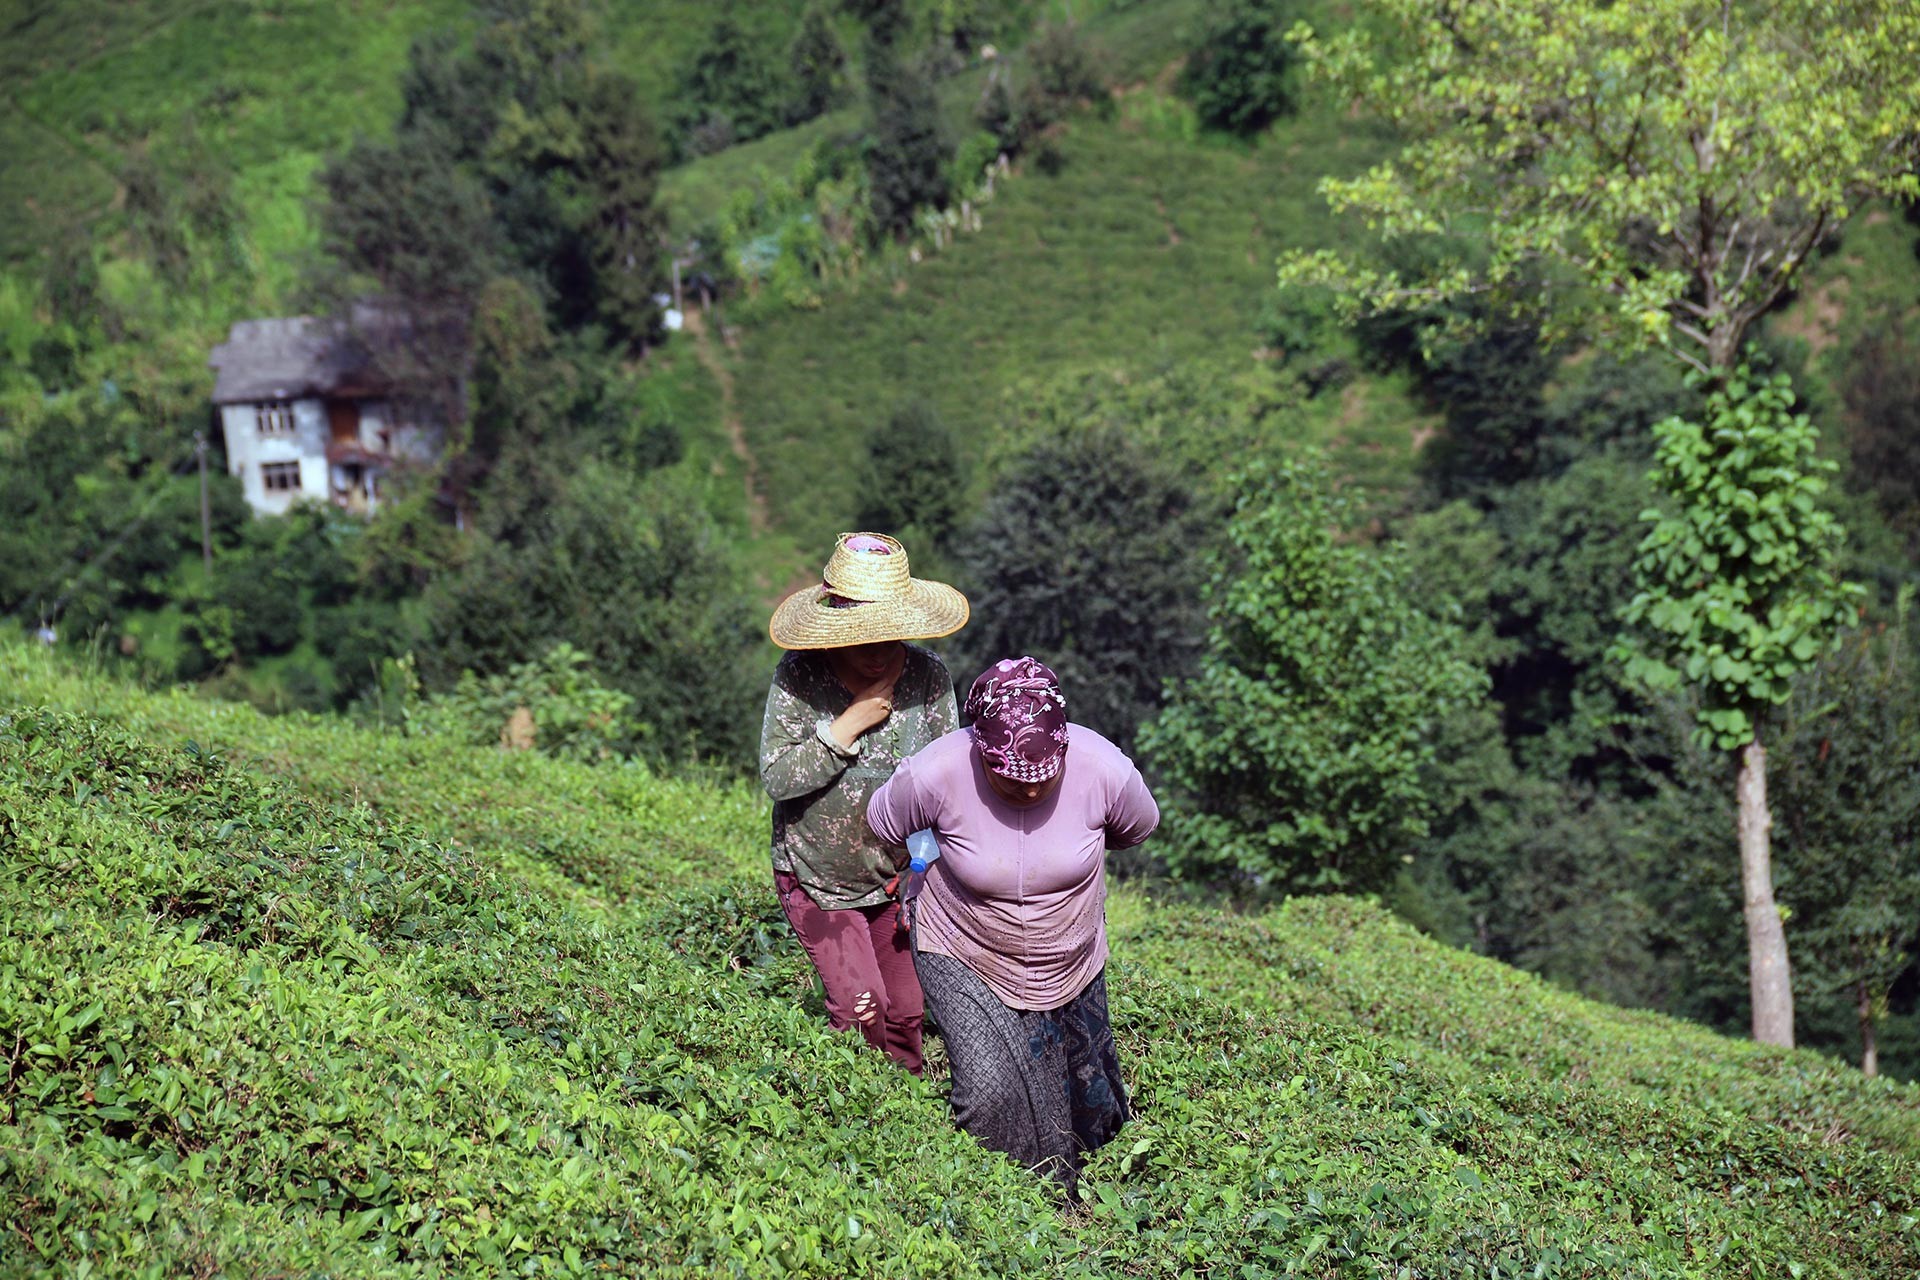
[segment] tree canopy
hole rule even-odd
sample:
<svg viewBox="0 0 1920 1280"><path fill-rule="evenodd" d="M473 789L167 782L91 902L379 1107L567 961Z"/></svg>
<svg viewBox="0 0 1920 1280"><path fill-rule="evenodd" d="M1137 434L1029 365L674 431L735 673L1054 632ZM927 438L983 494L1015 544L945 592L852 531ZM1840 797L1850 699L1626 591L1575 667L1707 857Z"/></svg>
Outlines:
<svg viewBox="0 0 1920 1280"><path fill-rule="evenodd" d="M1608 5L1587 0L1381 0L1378 22L1324 35L1301 25L1292 32L1314 74L1386 119L1407 139L1398 156L1354 178L1325 178L1320 187L1337 211L1355 213L1383 237L1454 237L1454 246L1411 272L1381 267L1335 251L1291 252L1280 261L1283 283L1331 286L1354 311L1396 309L1494 291L1519 308L1536 308L1548 337L1593 334L1627 346L1657 343L1699 370L1731 370L1750 325L1784 295L1807 256L1869 198L1920 191L1920 10L1905 0L1785 0L1767 4L1670 0Z"/></svg>
<svg viewBox="0 0 1920 1280"><path fill-rule="evenodd" d="M1409 606L1405 564L1393 549L1363 546L1344 535L1355 514L1350 497L1335 491L1323 463L1291 461L1242 475L1209 603L1211 627L1196 675L1169 688L1167 708L1139 736L1146 756L1172 785L1166 825L1167 858L1177 872L1214 871L1280 892L1378 890L1396 874L1411 840L1425 834L1434 802L1423 774L1435 757L1431 729L1451 711L1485 695L1485 675L1460 655L1466 639L1458 628Z"/></svg>

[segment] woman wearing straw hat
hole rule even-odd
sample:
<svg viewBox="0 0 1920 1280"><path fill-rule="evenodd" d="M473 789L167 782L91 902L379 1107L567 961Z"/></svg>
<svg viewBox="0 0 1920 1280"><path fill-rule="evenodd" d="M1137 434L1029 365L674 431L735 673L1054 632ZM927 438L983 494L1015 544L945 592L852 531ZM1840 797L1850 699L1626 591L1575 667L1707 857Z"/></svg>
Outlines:
<svg viewBox="0 0 1920 1280"><path fill-rule="evenodd" d="M923 996L889 890L905 859L904 840L881 840L864 819L869 797L902 759L957 727L952 678L935 654L904 641L949 635L966 623L970 610L963 595L946 584L913 578L901 543L882 534L841 534L819 584L793 593L778 606L769 625L770 637L784 650L767 701L760 752L760 777L773 800L772 855L776 889L787 916L823 982L830 1021L836 1029L857 1026L868 1042L917 1075L922 1069Z"/></svg>
<svg viewBox="0 0 1920 1280"><path fill-rule="evenodd" d="M891 842L931 826L942 848L913 909L914 960L927 1003L942 1030L952 1070L950 1105L956 1123L987 1145L1072 1188L1085 1154L1112 1138L1130 1114L1107 1011L1104 852L1144 842L1158 824L1158 807L1130 759L1102 735L1067 720L1065 699L1053 671L1033 658L1001 660L973 684L965 707L971 728L950 733L903 763L873 797L867 819L880 840Z"/></svg>

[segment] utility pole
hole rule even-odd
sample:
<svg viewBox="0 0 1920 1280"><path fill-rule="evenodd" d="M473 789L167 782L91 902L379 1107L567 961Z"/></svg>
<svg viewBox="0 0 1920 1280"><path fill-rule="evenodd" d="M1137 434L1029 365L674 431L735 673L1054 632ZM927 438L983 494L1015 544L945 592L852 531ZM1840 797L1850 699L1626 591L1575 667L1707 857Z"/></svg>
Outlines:
<svg viewBox="0 0 1920 1280"><path fill-rule="evenodd" d="M199 469L200 514L204 565L207 572L211 573L210 515L207 470L207 442L203 431L195 431L194 437Z"/></svg>

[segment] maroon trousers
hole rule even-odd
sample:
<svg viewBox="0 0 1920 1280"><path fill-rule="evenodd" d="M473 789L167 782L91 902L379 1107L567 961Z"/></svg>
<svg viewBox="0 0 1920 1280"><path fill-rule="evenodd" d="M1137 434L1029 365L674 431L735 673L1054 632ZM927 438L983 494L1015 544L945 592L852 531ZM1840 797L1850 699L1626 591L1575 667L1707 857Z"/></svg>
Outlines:
<svg viewBox="0 0 1920 1280"><path fill-rule="evenodd" d="M824 983L830 1025L837 1030L857 1026L867 1042L918 1076L923 1070L922 1034L924 1000L905 932L897 929L898 902L864 908L824 909L816 904L791 872L774 871L775 887L787 918Z"/></svg>

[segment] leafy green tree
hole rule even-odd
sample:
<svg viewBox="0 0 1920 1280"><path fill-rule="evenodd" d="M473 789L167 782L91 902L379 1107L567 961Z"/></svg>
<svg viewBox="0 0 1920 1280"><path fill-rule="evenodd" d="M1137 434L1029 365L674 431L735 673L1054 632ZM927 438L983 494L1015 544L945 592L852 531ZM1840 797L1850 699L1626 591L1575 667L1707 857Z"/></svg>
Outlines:
<svg viewBox="0 0 1920 1280"><path fill-rule="evenodd" d="M663 247L669 228L656 200L664 153L651 118L641 108L638 87L624 76L603 73L591 81L581 106L583 152L579 166L585 207L582 225L592 283L594 311L613 337L627 346L642 348L659 336L662 319L652 297L663 286Z"/></svg>
<svg viewBox="0 0 1920 1280"><path fill-rule="evenodd" d="M1238 478L1234 511L1225 531L1228 553L1215 559L1208 637L1197 674L1172 686L1167 707L1139 736L1146 758L1170 786L1165 827L1168 865L1179 875L1236 878L1272 892L1364 891L1383 887L1397 874L1415 839L1425 834L1434 806L1424 775L1434 758L1433 730L1450 712L1485 695L1485 676L1460 656L1462 633L1412 607L1404 563L1395 550L1361 545L1348 534L1354 499L1334 490L1323 462L1308 460L1257 468Z"/></svg>
<svg viewBox="0 0 1920 1280"><path fill-rule="evenodd" d="M1784 927L1774 899L1762 730L1769 711L1789 700L1795 678L1835 644L1860 591L1837 580L1831 566L1844 530L1818 503L1833 463L1815 457L1816 430L1804 415L1795 415L1785 375L1753 376L1744 366L1724 385L1710 390L1702 421L1675 416L1655 427L1657 468L1651 478L1673 503L1672 513L1646 512L1652 525L1634 566L1639 589L1622 616L1646 635L1645 647L1626 641L1616 650L1631 675L1662 691L1689 685L1699 693L1696 735L1701 744L1739 753L1738 822L1754 1036L1763 1043L1793 1044L1793 997Z"/></svg>
<svg viewBox="0 0 1920 1280"><path fill-rule="evenodd" d="M416 653L429 688L449 688L469 669L481 680L546 654L561 640L586 654L604 682L634 698L633 738L618 745L654 758L710 757L735 764L752 760L756 700L764 697L761 620L744 592L716 530L695 499L659 481L638 481L599 463L568 461L532 448L515 448L486 486L480 521L485 540L459 572L441 577L426 593L427 637ZM518 487L517 499L499 494L503 476Z"/></svg>
<svg viewBox="0 0 1920 1280"><path fill-rule="evenodd" d="M1210 7L1198 43L1188 56L1181 78L1181 90L1192 100L1201 122L1208 127L1242 135L1256 134L1293 108L1287 73L1294 56L1283 32L1287 16L1273 0L1216 0Z"/></svg>
<svg viewBox="0 0 1920 1280"><path fill-rule="evenodd" d="M403 131L390 144L361 140L321 171L319 221L323 248L336 263L373 286L384 316L400 322L383 328L375 345L382 370L396 387L396 398L425 410L430 418L449 424L463 423L466 411L463 383L471 346L472 313L481 289L498 268L499 240L486 191L456 163L443 136ZM334 278L327 287L343 310L356 289L354 280Z"/></svg>
<svg viewBox="0 0 1920 1280"><path fill-rule="evenodd" d="M1517 763L1530 774L1553 780L1573 779L1613 794L1644 792L1641 760L1662 755L1665 740L1641 726L1642 697L1608 652L1618 635L1618 616L1633 594L1632 563L1646 528L1640 517L1646 508L1645 456L1638 450L1618 445L1574 462L1563 474L1498 491L1488 521L1499 534L1500 551L1483 563L1490 621L1505 646L1491 672L1509 746Z"/></svg>
<svg viewBox="0 0 1920 1280"><path fill-rule="evenodd" d="M1795 0L1763 5L1662 0L1623 6L1586 0L1496 0L1464 6L1445 0L1383 0L1379 23L1355 24L1327 37L1301 27L1300 46L1313 73L1392 123L1407 140L1399 156L1354 178L1328 178L1321 186L1335 208L1389 237L1457 234L1462 248L1439 256L1413 276L1372 267L1337 251L1292 251L1282 257L1283 283L1331 285L1355 311L1393 310L1490 290L1524 303L1551 294L1551 307L1538 312L1548 339L1591 333L1633 349L1651 341L1714 378L1733 370L1749 327L1792 285L1799 265L1871 195L1920 191L1913 165L1920 139L1920 10L1902 0Z"/></svg>
<svg viewBox="0 0 1920 1280"><path fill-rule="evenodd" d="M911 226L913 215L921 208L940 206L948 196L948 163L952 153L930 75L892 48L871 41L866 59L870 118L867 147L867 163L871 206L876 226L882 234L901 235Z"/></svg>
<svg viewBox="0 0 1920 1280"><path fill-rule="evenodd" d="M815 2L805 10L798 30L787 52L787 59L794 76L794 92L785 112L786 124L795 125L814 119L842 104L847 94L848 56L826 8Z"/></svg>
<svg viewBox="0 0 1920 1280"><path fill-rule="evenodd" d="M1161 707L1165 681L1191 672L1203 635L1199 567L1208 536L1205 510L1180 473L1114 426L1101 424L1040 437L1002 461L989 488L987 504L962 536L960 556L974 619L954 640L960 654L956 672L963 682L993 661L1027 652L1048 662L1062 678L1073 717L1130 750L1142 723Z"/></svg>
<svg viewBox="0 0 1920 1280"><path fill-rule="evenodd" d="M1920 682L1915 679L1910 646L1912 588L1901 597L1892 626L1851 636L1835 653L1817 662L1785 708L1773 776L1786 887L1796 929L1795 958L1801 989L1839 1000L1853 1010L1863 1073L1878 1074L1877 1026L1886 1018L1891 990L1915 965L1914 944L1920 940Z"/></svg>
<svg viewBox="0 0 1920 1280"><path fill-rule="evenodd" d="M724 122L725 130L711 135L729 142L752 140L783 126L785 107L792 97L792 85L775 60L772 50L742 25L732 7L723 9L688 63L678 88L679 126L683 140L688 140L697 128L713 120ZM719 147L688 147L697 153Z"/></svg>
<svg viewBox="0 0 1920 1280"><path fill-rule="evenodd" d="M498 75L480 74L476 58L468 54L458 33L445 27L422 34L413 42L401 80L402 110L398 124L399 132L440 132L455 160L469 165L481 161L500 119L505 87Z"/></svg>
<svg viewBox="0 0 1920 1280"><path fill-rule="evenodd" d="M860 528L899 534L908 542L910 552L919 555L923 542L908 533L923 535L928 549L943 554L951 549L966 493L964 464L956 437L925 400L913 399L901 405L871 434L857 480L858 504L856 522Z"/></svg>
<svg viewBox="0 0 1920 1280"><path fill-rule="evenodd" d="M1705 377L1711 394L1743 393L1708 414L1715 433L1730 427L1733 438L1711 447L1744 465L1754 453L1738 446L1737 414L1777 441L1785 386L1754 390L1736 367L1749 328L1790 289L1800 265L1870 196L1920 191L1913 163L1920 146L1920 11L1897 0L1863 0L1840 13L1829 0L1797 0L1762 6L1662 0L1632 6L1504 0L1464 7L1437 0L1385 0L1381 22L1322 38L1302 28L1298 39L1313 71L1385 117L1408 139L1397 159L1322 187L1336 210L1359 217L1385 238L1434 238L1442 248L1411 273L1370 265L1338 251L1290 252L1281 258L1281 284L1330 287L1353 314L1425 307L1483 293L1537 321L1548 340L1588 334L1627 351L1655 345ZM1765 835L1764 756L1754 738L1742 772L1740 827L1756 1036L1790 1044L1793 1032L1784 934L1773 906ZM1672 623L1716 600L1716 625L1736 634L1753 600L1738 598L1750 552L1771 558L1790 545L1811 554L1830 534L1809 494L1777 511L1770 541L1700 547L1663 577L1662 616ZM1782 700L1799 658L1766 640L1755 652L1680 654L1690 679L1732 680L1712 670L1714 656L1752 676L1755 702L1730 706L1718 685L1706 695L1709 734L1736 737L1762 707ZM1795 448L1762 488L1806 480ZM1820 583L1780 583L1818 613ZM1751 498L1721 509L1734 527L1752 525ZM1675 489L1705 489L1693 467L1670 474Z"/></svg>

